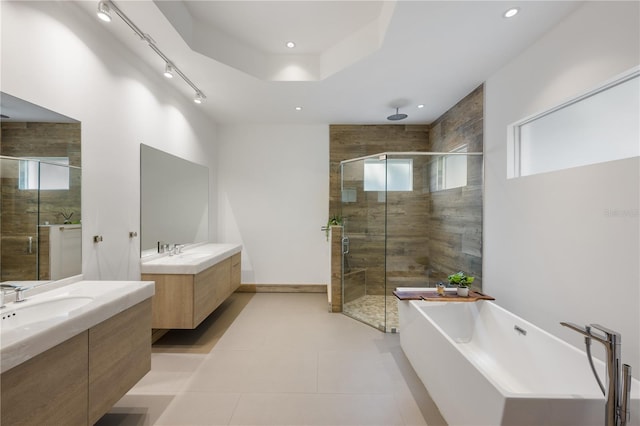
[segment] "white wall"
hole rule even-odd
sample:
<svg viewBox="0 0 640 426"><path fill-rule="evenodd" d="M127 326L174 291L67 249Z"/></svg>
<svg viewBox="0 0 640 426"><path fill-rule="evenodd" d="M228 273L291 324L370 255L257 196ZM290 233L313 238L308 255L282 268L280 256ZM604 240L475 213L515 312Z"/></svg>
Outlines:
<svg viewBox="0 0 640 426"><path fill-rule="evenodd" d="M507 180L507 125L532 114L540 112L594 87L640 63L639 2L586 2L579 9L487 81L485 88L485 165L484 290L495 297L500 305L583 349L583 337L560 326L559 321L568 321L580 324L599 323L622 333L623 359L634 367L635 376L640 377L640 291L639 158L622 160Z"/></svg>
<svg viewBox="0 0 640 426"><path fill-rule="evenodd" d="M238 242L243 244L242 282L262 284L328 284L330 280L330 246L320 228L328 221L329 173L329 129L327 125L219 125L218 137L220 161L218 167L219 185L219 239L223 242Z"/></svg>
<svg viewBox="0 0 640 426"><path fill-rule="evenodd" d="M160 73L145 66L110 34L95 17L88 14L75 2L1 2L2 41L1 90L12 95L79 120L82 124L82 160L83 272L86 279L139 279L139 239L129 240L128 231L139 231L140 200L139 183L139 144L144 143L211 168L210 200L217 200L214 168L216 158L215 127L189 99L164 81ZM216 207L215 202L210 209L210 235L215 238L214 224ZM92 235L102 235L104 241L98 245L92 242Z"/></svg>

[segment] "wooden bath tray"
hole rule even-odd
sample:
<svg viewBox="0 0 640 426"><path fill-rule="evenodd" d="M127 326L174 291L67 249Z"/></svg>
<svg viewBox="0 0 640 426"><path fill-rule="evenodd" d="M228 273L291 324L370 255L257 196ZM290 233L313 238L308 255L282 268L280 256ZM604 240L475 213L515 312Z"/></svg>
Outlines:
<svg viewBox="0 0 640 426"><path fill-rule="evenodd" d="M405 291L399 292L394 290L393 293L399 300L415 300L436 301L440 301L447 302L445 301L466 302L474 302L480 300L496 300L493 297L477 292L469 290L469 297L462 297L453 292L448 292L442 296L438 295L435 291Z"/></svg>

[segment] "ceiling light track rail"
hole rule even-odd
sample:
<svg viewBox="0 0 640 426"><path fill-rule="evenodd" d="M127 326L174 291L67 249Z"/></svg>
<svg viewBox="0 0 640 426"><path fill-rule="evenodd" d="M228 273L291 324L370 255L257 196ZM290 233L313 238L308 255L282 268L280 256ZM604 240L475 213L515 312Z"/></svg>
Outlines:
<svg viewBox="0 0 640 426"><path fill-rule="evenodd" d="M111 21L110 11L112 10L117 16L121 18L124 23L131 28L140 39L146 42L155 53L164 60L167 69L170 68L172 72L181 77L195 92L194 102L199 104L203 102L206 98L203 92L176 66L174 62L165 55L158 47L153 39L149 34L145 33L111 0L104 0L99 2L97 15L104 21L107 22Z"/></svg>

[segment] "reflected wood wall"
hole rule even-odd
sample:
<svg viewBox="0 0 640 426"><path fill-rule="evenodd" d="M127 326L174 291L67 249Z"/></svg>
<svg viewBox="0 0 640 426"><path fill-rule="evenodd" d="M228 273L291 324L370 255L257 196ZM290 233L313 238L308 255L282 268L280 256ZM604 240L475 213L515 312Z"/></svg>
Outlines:
<svg viewBox="0 0 640 426"><path fill-rule="evenodd" d="M37 190L18 190L18 165L13 161L4 161L0 181L0 280L37 280L36 271L38 247L38 222L63 223L64 219L61 212L73 212L72 221L81 221L81 174L79 170L70 170L70 187L69 191L59 190L40 191L39 199ZM81 166L81 130L80 123L41 123L3 122L1 126L0 141L0 154L13 157L69 157L69 165ZM32 237L32 252L28 253L28 237Z"/></svg>
<svg viewBox="0 0 640 426"><path fill-rule="evenodd" d="M330 125L330 192L329 209L330 215L342 215L345 222L345 233L350 239L351 251L347 258L347 272L365 270L366 294L384 294L386 272L388 295L395 287L433 285L438 281L445 281L448 274L462 270L477 277L478 288L482 283L482 157L467 157L467 187L434 192L429 191L429 163L433 157L414 157L414 179L412 192L387 192L385 201L383 193L364 191L362 180L362 161L345 167L345 187L351 189L356 202L341 204L341 178L340 161L385 152L447 152L466 144L468 152L483 152L483 86L479 86L432 124L419 126L387 125Z"/></svg>

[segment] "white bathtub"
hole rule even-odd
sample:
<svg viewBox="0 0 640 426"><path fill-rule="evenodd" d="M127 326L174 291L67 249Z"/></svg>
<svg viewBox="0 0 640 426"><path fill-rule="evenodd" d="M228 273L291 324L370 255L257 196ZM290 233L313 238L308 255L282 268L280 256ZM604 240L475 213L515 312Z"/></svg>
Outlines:
<svg viewBox="0 0 640 426"><path fill-rule="evenodd" d="M399 303L401 347L449 425L536 425L603 426L605 417L605 401L592 373L585 353L489 301L448 303L439 302L412 301ZM630 425L640 425L640 383L635 379L632 384L631 419ZM604 363L594 360L604 382ZM526 331L526 335L515 330L514 325ZM622 349L624 354L624 335Z"/></svg>

